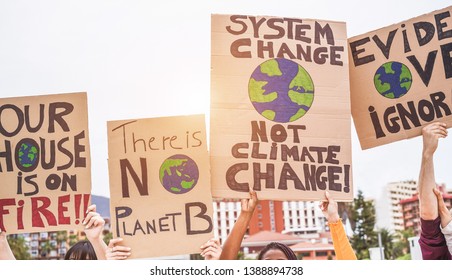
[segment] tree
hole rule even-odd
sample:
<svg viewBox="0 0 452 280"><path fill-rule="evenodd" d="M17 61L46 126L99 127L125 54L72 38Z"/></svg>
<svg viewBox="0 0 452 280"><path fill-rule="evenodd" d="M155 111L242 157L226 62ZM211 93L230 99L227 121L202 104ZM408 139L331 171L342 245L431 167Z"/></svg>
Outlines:
<svg viewBox="0 0 452 280"><path fill-rule="evenodd" d="M394 235L387 230L387 229L384 228L379 231L379 232L381 239L382 246L384 247L384 258L387 260L391 260L396 258L394 255L394 247L393 249L394 243Z"/></svg>
<svg viewBox="0 0 452 280"><path fill-rule="evenodd" d="M394 245L394 256L396 259L405 255L409 254L410 250L410 246L408 238L415 236L412 228L408 228L408 229L396 232L395 237L396 241Z"/></svg>
<svg viewBox="0 0 452 280"><path fill-rule="evenodd" d="M372 201L366 201L363 195L362 191L358 191L358 196L354 200L352 205L351 214L351 219L355 225L354 233L351 239L351 244L355 251L358 259L369 259L369 248L377 247L377 234L374 229L376 221L375 212L375 208Z"/></svg>
<svg viewBox="0 0 452 280"><path fill-rule="evenodd" d="M17 260L27 260L31 259L29 252L28 253L29 248L26 243L24 238L21 236L11 237L13 236L8 236L8 242L12 251L14 255Z"/></svg>

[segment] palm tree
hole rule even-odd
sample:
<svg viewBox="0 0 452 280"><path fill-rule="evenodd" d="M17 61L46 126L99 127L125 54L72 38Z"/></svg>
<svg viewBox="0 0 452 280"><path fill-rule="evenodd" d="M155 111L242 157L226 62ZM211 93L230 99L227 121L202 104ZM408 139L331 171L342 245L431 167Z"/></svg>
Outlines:
<svg viewBox="0 0 452 280"><path fill-rule="evenodd" d="M393 249L394 242L393 244L394 239L394 235L391 233L385 228L384 228L379 231L379 233L381 238L381 242L384 249L384 256L386 260L389 260L394 259L394 247Z"/></svg>

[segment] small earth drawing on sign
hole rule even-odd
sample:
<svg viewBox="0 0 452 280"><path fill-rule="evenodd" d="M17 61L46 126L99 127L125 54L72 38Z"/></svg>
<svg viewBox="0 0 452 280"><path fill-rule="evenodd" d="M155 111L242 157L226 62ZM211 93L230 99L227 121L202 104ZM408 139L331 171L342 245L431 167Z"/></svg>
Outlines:
<svg viewBox="0 0 452 280"><path fill-rule="evenodd" d="M33 166L36 162L38 160L39 152L38 148L36 147L32 144L27 142L23 142L20 146L17 151L18 161L21 166L25 168L29 168Z"/></svg>
<svg viewBox="0 0 452 280"><path fill-rule="evenodd" d="M314 84L308 72L296 62L282 58L274 58L261 63L254 71L250 77L248 86L249 98L255 109L258 113L267 119L275 122L284 123L292 122L297 120L305 115L311 107L314 99Z"/></svg>
<svg viewBox="0 0 452 280"><path fill-rule="evenodd" d="M170 157L165 160L162 164L159 171L159 175L160 181L164 188L168 191L174 194L183 194L188 192L193 189L196 185L199 177L199 171L197 166L195 162L190 157L181 154L177 154Z"/></svg>
<svg viewBox="0 0 452 280"><path fill-rule="evenodd" d="M412 82L412 76L410 71L408 67L402 63L398 62L386 62L378 68L374 76L374 83L375 87L379 94L387 98L394 99L400 98L406 94L409 90L411 86Z"/></svg>

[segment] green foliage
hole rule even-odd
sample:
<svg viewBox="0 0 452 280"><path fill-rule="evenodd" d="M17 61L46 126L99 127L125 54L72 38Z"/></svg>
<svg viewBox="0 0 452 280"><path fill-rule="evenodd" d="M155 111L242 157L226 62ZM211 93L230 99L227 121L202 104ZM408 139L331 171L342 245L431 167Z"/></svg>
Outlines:
<svg viewBox="0 0 452 280"><path fill-rule="evenodd" d="M381 237L381 241L382 245L385 249L384 250L384 257L386 260L390 260L394 259L394 247L393 249L394 243L394 235L390 233L387 229L381 229L379 232L379 233Z"/></svg>
<svg viewBox="0 0 452 280"><path fill-rule="evenodd" d="M352 206L350 219L355 223L355 227L354 234L351 239L351 244L355 251L356 255L358 259L369 259L369 248L377 247L378 242L377 238L377 234L374 229L376 221L375 208L372 201L366 201L362 193L362 191L358 191L358 196L354 200Z"/></svg>
<svg viewBox="0 0 452 280"><path fill-rule="evenodd" d="M70 235L69 236L69 246L71 247L77 243L78 242L78 238L77 235L72 234Z"/></svg>
<svg viewBox="0 0 452 280"><path fill-rule="evenodd" d="M411 254L408 253L408 254L403 255L397 258L396 260L411 260Z"/></svg>
<svg viewBox="0 0 452 280"><path fill-rule="evenodd" d="M51 241L46 241L42 243L41 244L41 257L46 258L44 257L48 257L48 255L51 251L57 249L49 242Z"/></svg>
<svg viewBox="0 0 452 280"><path fill-rule="evenodd" d="M113 237L112 232L108 232L108 233L104 235L103 240L107 245L108 245L111 239L113 239Z"/></svg>
<svg viewBox="0 0 452 280"><path fill-rule="evenodd" d="M14 238L8 236L8 242L11 249L14 255L17 260L27 260L31 259L29 252L28 253L29 248L26 244L25 240L22 236L18 236Z"/></svg>
<svg viewBox="0 0 452 280"><path fill-rule="evenodd" d="M414 236L414 232L412 228L409 228L409 229L396 232L395 237L396 241L393 247L393 255L396 260L400 257L405 256L409 253L410 247L409 240L407 239Z"/></svg>
<svg viewBox="0 0 452 280"><path fill-rule="evenodd" d="M68 234L67 231L58 231L57 233L57 237L56 239L58 243L65 242L66 242L68 238Z"/></svg>

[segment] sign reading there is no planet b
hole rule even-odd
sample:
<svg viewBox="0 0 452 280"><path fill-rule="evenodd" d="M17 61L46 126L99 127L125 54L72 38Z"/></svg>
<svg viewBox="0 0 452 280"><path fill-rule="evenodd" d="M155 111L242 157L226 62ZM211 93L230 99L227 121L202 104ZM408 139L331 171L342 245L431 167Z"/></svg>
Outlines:
<svg viewBox="0 0 452 280"><path fill-rule="evenodd" d="M209 159L207 151L205 122L204 115L196 115L115 121L108 121L109 176L110 180L110 207L113 236L124 238L123 245L133 248L131 258L138 258L168 256L195 253L199 253L200 246L213 237L212 200L210 188Z"/></svg>

